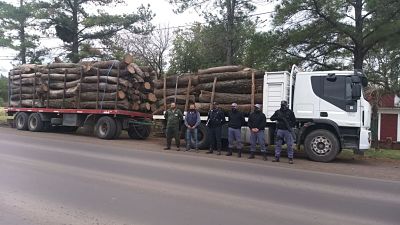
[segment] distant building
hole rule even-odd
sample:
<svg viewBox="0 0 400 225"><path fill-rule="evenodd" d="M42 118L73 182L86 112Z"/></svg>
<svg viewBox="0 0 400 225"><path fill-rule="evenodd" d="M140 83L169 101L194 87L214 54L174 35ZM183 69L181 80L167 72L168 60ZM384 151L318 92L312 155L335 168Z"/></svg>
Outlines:
<svg viewBox="0 0 400 225"><path fill-rule="evenodd" d="M384 95L381 100L380 105L378 109L378 141L386 147L400 149L400 97L395 94L389 95Z"/></svg>

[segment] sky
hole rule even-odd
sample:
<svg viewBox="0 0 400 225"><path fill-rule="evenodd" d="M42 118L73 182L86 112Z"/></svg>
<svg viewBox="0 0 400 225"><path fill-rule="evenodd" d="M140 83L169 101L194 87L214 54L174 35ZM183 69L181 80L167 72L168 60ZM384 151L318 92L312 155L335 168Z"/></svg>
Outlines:
<svg viewBox="0 0 400 225"><path fill-rule="evenodd" d="M136 11L136 8L142 4L145 5L150 4L150 7L155 16L152 22L156 27L173 27L189 25L195 22L205 22L194 10L185 11L187 12L180 14L175 14L173 11L173 6L169 4L167 0L126 0L124 5L106 9L109 14L128 13L132 11ZM0 47L0 74L6 75L11 68L12 70L12 61L7 59L14 57L17 53L17 52L10 49ZM259 16L262 20L266 20L270 18L270 14L263 14L262 13L273 11L273 5L265 0L254 0L258 10L254 14L260 14ZM63 42L58 39L42 39L41 42L42 45L50 48L62 46ZM20 1L18 0L2 0L9 3L16 4ZM259 29L268 29L265 22L264 26L260 26ZM57 48L53 54L57 55ZM61 47L58 51L62 51Z"/></svg>

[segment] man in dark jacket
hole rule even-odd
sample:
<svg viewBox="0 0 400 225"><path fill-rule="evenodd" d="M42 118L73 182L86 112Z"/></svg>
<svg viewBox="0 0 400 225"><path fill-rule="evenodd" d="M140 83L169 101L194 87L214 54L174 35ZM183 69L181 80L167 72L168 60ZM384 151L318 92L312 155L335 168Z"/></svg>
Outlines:
<svg viewBox="0 0 400 225"><path fill-rule="evenodd" d="M248 125L251 131L250 136L250 143L251 145L250 150L250 154L249 159L253 159L255 154L256 147L257 141L260 146L260 149L263 155L263 160L267 161L267 155L265 141L265 136L266 118L265 114L261 111L261 106L260 104L256 104L254 110L254 112L250 114L248 121Z"/></svg>
<svg viewBox="0 0 400 225"><path fill-rule="evenodd" d="M186 151L190 151L190 147L191 139L193 138L195 142L195 149L197 153L198 151L198 126L199 126L201 122L200 113L196 110L195 105L196 104L190 104L189 109L185 117L184 123L187 129L186 132Z"/></svg>
<svg viewBox="0 0 400 225"><path fill-rule="evenodd" d="M287 143L287 151L290 164L293 164L293 142L292 129L295 125L296 119L293 111L289 109L287 101L281 101L281 108L275 112L271 118L270 117L271 121L277 121L276 128L277 128L275 142L275 158L272 162L279 162L283 140Z"/></svg>
<svg viewBox="0 0 400 225"><path fill-rule="evenodd" d="M213 108L208 112L207 127L209 128L210 148L207 154L212 154L215 149L216 146L217 148L217 155L221 155L222 144L221 139L221 135L222 125L226 122L224 113L218 108L218 105L215 101L213 104Z"/></svg>
<svg viewBox="0 0 400 225"><path fill-rule="evenodd" d="M232 107L230 112L228 116L229 120L228 125L228 138L229 146L228 151L226 155L231 157L233 148L236 143L236 147L238 151L238 156L240 159L242 150L243 144L242 146L241 129L242 125L244 125L245 121L243 114L237 109L237 105L236 103L232 103L231 107Z"/></svg>
<svg viewBox="0 0 400 225"><path fill-rule="evenodd" d="M167 110L164 116L167 122L166 128L166 132L167 146L164 150L169 150L171 147L172 137L173 139L174 137L178 152L180 149L180 124L183 119L183 115L181 111L180 110L176 108L176 104L175 103L171 103L170 109Z"/></svg>

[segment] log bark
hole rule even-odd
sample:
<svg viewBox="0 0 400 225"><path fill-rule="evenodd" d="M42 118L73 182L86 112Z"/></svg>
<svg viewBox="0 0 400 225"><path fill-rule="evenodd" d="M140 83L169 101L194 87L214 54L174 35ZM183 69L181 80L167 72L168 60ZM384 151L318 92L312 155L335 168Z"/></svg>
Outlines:
<svg viewBox="0 0 400 225"><path fill-rule="evenodd" d="M246 94L240 94L224 93L220 93L216 92L214 97L214 101L218 102L220 104L230 104L236 102L234 103L241 104L250 104L251 102L251 96ZM210 103L211 101L211 92L207 91L201 91L201 93L199 96L199 102L204 103ZM263 95L264 94L260 93L259 94L255 94L255 103L262 103L263 99Z"/></svg>
<svg viewBox="0 0 400 225"><path fill-rule="evenodd" d="M126 54L125 54L123 58L123 62L127 65L131 64L132 62L133 64L134 59L132 55L128 53Z"/></svg>
<svg viewBox="0 0 400 225"><path fill-rule="evenodd" d="M116 69L120 68L121 69L125 69L126 67L126 65L117 60L111 60L109 61L99 61L92 64L92 67L97 68L105 69L109 69L111 68Z"/></svg>
<svg viewBox="0 0 400 225"><path fill-rule="evenodd" d="M146 112L151 110L151 104L149 103L141 103L139 109L141 111L142 111Z"/></svg>
<svg viewBox="0 0 400 225"><path fill-rule="evenodd" d="M80 67L77 68L55 68L51 69L43 68L38 69L39 72L43 74L48 74L50 70L51 75L52 74L65 74L66 71L69 74L81 74L81 70L84 74L85 73L85 69Z"/></svg>
<svg viewBox="0 0 400 225"><path fill-rule="evenodd" d="M38 93L43 93L47 91L47 88L43 85L39 85L35 88L32 86L27 87L25 86L20 87L16 86L12 86L11 93L12 94L19 94L21 92L23 94L31 94L35 92Z"/></svg>
<svg viewBox="0 0 400 225"><path fill-rule="evenodd" d="M50 99L62 99L64 95L65 98L77 97L76 96L78 92L78 87L75 87L71 88L65 89L65 95L64 93L64 89L60 90L51 90L47 93Z"/></svg>
<svg viewBox="0 0 400 225"><path fill-rule="evenodd" d="M251 80L235 80L231 81L227 81L217 82L215 87L215 91L218 92L230 93L239 94L251 94L251 86L252 88ZM200 84L195 87L195 90L199 92L203 90L208 91L212 91L213 83L203 83L205 84ZM263 79L257 79L255 83L256 83L256 93L262 93L263 89Z"/></svg>
<svg viewBox="0 0 400 225"><path fill-rule="evenodd" d="M19 84L26 85L33 85L36 81L36 84L38 84L42 83L40 79L38 78L23 78L21 79L15 79L11 80L11 83L14 85L21 85Z"/></svg>
<svg viewBox="0 0 400 225"><path fill-rule="evenodd" d="M157 98L154 93L148 93L147 96L147 100L152 103L156 102L157 100Z"/></svg>
<svg viewBox="0 0 400 225"><path fill-rule="evenodd" d="M38 100L40 96L36 94L14 94L10 96L11 100L14 101L19 101L21 97L22 100L28 100L31 99L32 101L34 97L37 101Z"/></svg>
<svg viewBox="0 0 400 225"><path fill-rule="evenodd" d="M98 107L98 109L114 109L115 105L115 102L113 101L102 101L104 102L99 102ZM97 104L95 101L91 101L89 102L80 102L80 108L85 109L95 109ZM126 110L130 109L130 103L126 99L117 102L117 108L120 109Z"/></svg>
<svg viewBox="0 0 400 225"><path fill-rule="evenodd" d="M157 98L163 98L163 89L155 89L154 92ZM180 95L188 94L187 93L187 88L178 88L177 90L177 94ZM175 88L171 89L166 89L166 94L167 96L174 95L175 93ZM190 93L191 94L195 93L194 89L194 85L193 87L192 85Z"/></svg>
<svg viewBox="0 0 400 225"><path fill-rule="evenodd" d="M78 102L77 104L76 98L65 98L64 100L62 99L50 99L47 101L46 99L44 102L44 106L51 108L67 108L76 109L78 106Z"/></svg>
<svg viewBox="0 0 400 225"><path fill-rule="evenodd" d="M82 82L89 83L97 83L97 82L99 78L100 82L110 83L117 84L118 82L118 78L114 77L100 76L99 77L95 76L89 76L82 78ZM129 81L122 78L119 78L119 84L124 86L126 87L130 87L131 85L131 83Z"/></svg>
<svg viewBox="0 0 400 225"><path fill-rule="evenodd" d="M127 69L130 73L135 74L135 73L142 77L144 77L144 73L138 65L134 63L130 63L127 67Z"/></svg>
<svg viewBox="0 0 400 225"><path fill-rule="evenodd" d="M208 68L206 69L202 69L198 70L198 74L208 74L213 73L230 72L236 72L241 70L244 68L241 66L232 65L230 66L224 66Z"/></svg>
<svg viewBox="0 0 400 225"><path fill-rule="evenodd" d="M17 75L10 74L11 72L9 74L9 79L11 80L15 80L21 78L19 77L24 78L33 78L35 77L40 78L42 74L39 72L38 71L35 75L35 73L21 74L22 75L16 74Z"/></svg>
<svg viewBox="0 0 400 225"><path fill-rule="evenodd" d="M214 77L218 77L218 81L227 81L236 80L247 79L251 79L252 75L252 71L239 71L237 72L232 72L218 73L206 74L198 76L198 82L201 83L208 83L213 82L214 78ZM255 78L258 79L263 78L265 73L264 71L255 71Z"/></svg>
<svg viewBox="0 0 400 225"><path fill-rule="evenodd" d="M66 81L72 81L80 79L80 74L76 74L72 73L74 74L52 74L51 73L49 77L49 74L42 74L41 78L45 81L46 81L46 83L49 78L50 77L50 84L52 80L57 81L64 81L64 76L66 79Z"/></svg>
<svg viewBox="0 0 400 225"><path fill-rule="evenodd" d="M184 107L186 103L186 95L177 95L176 98L176 104L182 104ZM167 104L169 104L175 101L175 96L173 95L171 96L167 96L166 99ZM189 95L189 103L194 103L195 101L195 96L193 95ZM164 101L162 100L161 100L157 103L160 105L164 105Z"/></svg>
<svg viewBox="0 0 400 225"><path fill-rule="evenodd" d="M126 94L122 91L117 91L119 92L113 92L109 93L99 92L99 97L98 95L99 102L102 101L112 101L116 99L117 96L118 98L118 100L122 100L126 98ZM84 92L86 93L81 93L80 98L81 101L96 101L97 99L97 92Z"/></svg>
<svg viewBox="0 0 400 225"><path fill-rule="evenodd" d="M34 100L22 100L20 106L20 101L10 101L10 106L15 107L28 107L28 108L32 107L33 101ZM42 107L44 106L43 103L37 100L35 100L35 103L34 107Z"/></svg>
<svg viewBox="0 0 400 225"><path fill-rule="evenodd" d="M117 91L117 85L115 84L109 84L102 82L100 83L99 84L99 91L105 92L104 91L104 90L107 92L113 92ZM79 83L79 85L81 89L82 92L90 92L97 91L97 84L95 83ZM126 91L127 89L121 86L120 85L119 89Z"/></svg>
<svg viewBox="0 0 400 225"><path fill-rule="evenodd" d="M60 89L64 89L64 82L62 81L51 81L50 84L50 89L56 90ZM65 88L70 88L78 86L78 85L80 82L80 80L76 80L74 81L70 81L65 83Z"/></svg>
<svg viewBox="0 0 400 225"><path fill-rule="evenodd" d="M168 76L166 82L167 89L168 88L175 88L176 86L176 79L178 78L178 88L187 87L189 82L189 77L191 76L192 81L192 85L196 86L199 83L198 76L193 75L187 75L179 77L177 76ZM164 85L163 80L156 80L158 81L154 81L154 84L155 88L162 89Z"/></svg>
<svg viewBox="0 0 400 225"><path fill-rule="evenodd" d="M208 103L195 103L196 109L202 114L207 114L210 108L210 104ZM238 110L242 112L247 114L251 112L251 104L241 104L239 105L238 106ZM226 113L228 113L231 109L231 104L219 104L218 107L223 111Z"/></svg>
<svg viewBox="0 0 400 225"><path fill-rule="evenodd" d="M52 64L48 64L47 68L51 69L58 68L81 68L81 65L74 63L50 63Z"/></svg>

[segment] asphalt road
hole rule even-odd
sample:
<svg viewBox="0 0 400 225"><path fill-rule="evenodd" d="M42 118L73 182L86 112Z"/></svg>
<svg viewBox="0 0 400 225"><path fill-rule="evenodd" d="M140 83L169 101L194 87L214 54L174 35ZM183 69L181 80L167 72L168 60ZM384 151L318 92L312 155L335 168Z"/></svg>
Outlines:
<svg viewBox="0 0 400 225"><path fill-rule="evenodd" d="M284 224L292 225L329 224L400 224L400 182L305 171L296 169L296 163L292 169L243 161L231 161L224 157L217 158L204 157L195 153L185 153L173 151L162 152L143 141L121 140L107 141L81 136L17 131L7 128L0 128L0 225L11 225L99 224L178 225L208 225L227 224L231 225Z"/></svg>

